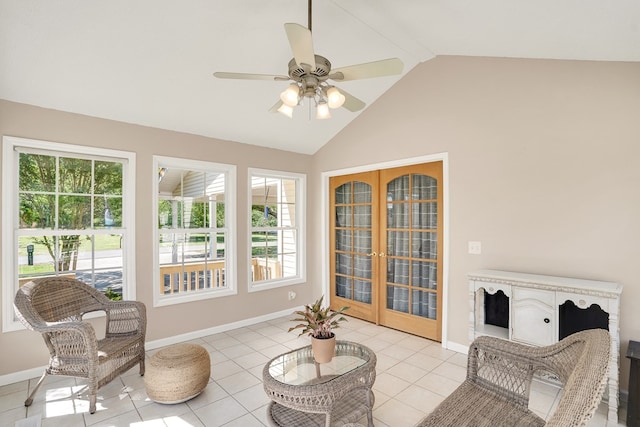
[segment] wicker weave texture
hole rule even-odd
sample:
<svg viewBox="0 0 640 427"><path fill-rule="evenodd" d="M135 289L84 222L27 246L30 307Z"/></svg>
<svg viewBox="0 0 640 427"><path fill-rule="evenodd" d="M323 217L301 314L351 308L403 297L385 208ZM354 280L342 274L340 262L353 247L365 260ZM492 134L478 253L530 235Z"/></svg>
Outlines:
<svg viewBox="0 0 640 427"><path fill-rule="evenodd" d="M171 404L183 402L195 397L203 391L209 382L210 374L210 357L208 352L200 345L186 343L173 345L158 351L150 358L147 364L147 370L144 380L148 397L158 403Z"/></svg>
<svg viewBox="0 0 640 427"><path fill-rule="evenodd" d="M26 407L30 405L39 386L47 375L63 375L87 378L91 413L95 413L97 390L136 364L140 364L140 374L144 376L146 319L146 309L143 303L135 301L112 301L100 292L84 283L74 279L61 277L51 277L31 281L20 287L14 299L14 308L17 318L29 329L41 333L50 353L49 364L39 382L25 403ZM81 319L86 313L101 311L106 313L106 325L105 338L98 340L93 325Z"/></svg>
<svg viewBox="0 0 640 427"><path fill-rule="evenodd" d="M311 427L319 425L328 427L352 425L366 415L370 426L373 425L372 410L375 398L371 389L375 381L376 373L375 368L377 360L375 352L363 345L347 341L336 341L336 353L345 356L351 355L367 359L366 363L342 375L334 376L330 381L322 382L311 381L307 384L301 385L284 384L271 376L269 370L271 364L278 356L266 364L263 371L263 383L265 391L273 402L268 408L269 421L274 426L282 426ZM297 350L297 357L301 363L315 363L311 345Z"/></svg>
<svg viewBox="0 0 640 427"><path fill-rule="evenodd" d="M493 337L479 337L470 346L468 358L467 379L429 415L419 423L417 427L502 426L506 427L521 426L538 426L561 427L586 426L598 407L606 385L610 356L611 340L608 332L599 328L576 333L555 344L544 347L532 347ZM544 372L556 375L563 384L562 397L554 413L546 422L528 409L530 387L535 372Z"/></svg>

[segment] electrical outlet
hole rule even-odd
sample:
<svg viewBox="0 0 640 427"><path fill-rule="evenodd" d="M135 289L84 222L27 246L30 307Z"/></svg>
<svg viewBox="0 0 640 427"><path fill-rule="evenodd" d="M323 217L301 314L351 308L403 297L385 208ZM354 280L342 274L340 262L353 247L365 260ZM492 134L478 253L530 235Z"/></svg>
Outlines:
<svg viewBox="0 0 640 427"><path fill-rule="evenodd" d="M481 242L479 241L469 241L468 244L468 253L471 254L481 254Z"/></svg>
<svg viewBox="0 0 640 427"><path fill-rule="evenodd" d="M290 300L290 301L296 298L296 293L292 291L289 291L288 294L288 300Z"/></svg>

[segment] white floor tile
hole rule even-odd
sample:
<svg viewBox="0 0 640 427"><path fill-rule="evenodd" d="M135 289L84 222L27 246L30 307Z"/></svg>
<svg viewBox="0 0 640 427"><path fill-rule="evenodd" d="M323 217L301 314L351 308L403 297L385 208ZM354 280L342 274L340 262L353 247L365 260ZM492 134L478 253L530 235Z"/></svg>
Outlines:
<svg viewBox="0 0 640 427"><path fill-rule="evenodd" d="M238 392L246 389L260 383L260 381L255 376L248 372L243 370L243 371L216 381L227 393L232 395Z"/></svg>
<svg viewBox="0 0 640 427"><path fill-rule="evenodd" d="M281 344L276 344L272 346L270 346L260 350L260 353L264 355L269 359L271 359L279 355L287 352L291 350L290 348Z"/></svg>
<svg viewBox="0 0 640 427"><path fill-rule="evenodd" d="M431 412L446 398L419 386L413 384L395 396L395 399L416 409L426 414Z"/></svg>
<svg viewBox="0 0 640 427"><path fill-rule="evenodd" d="M386 372L390 374L400 378L406 381L411 383L415 382L426 375L429 372L413 364L401 361L395 365L389 368Z"/></svg>
<svg viewBox="0 0 640 427"><path fill-rule="evenodd" d="M265 426L269 426L270 425L268 421L267 414L267 405L265 405L251 412L251 414Z"/></svg>
<svg viewBox="0 0 640 427"><path fill-rule="evenodd" d="M189 412L178 416L174 416L166 417L162 419L166 427L206 427L200 420L193 412ZM139 427L148 427L145 424ZM137 427L139 426L130 426L133 427Z"/></svg>
<svg viewBox="0 0 640 427"><path fill-rule="evenodd" d="M443 348L439 343L436 345L432 345L426 347L420 351L423 354L425 354L441 360L447 360L456 354L456 352Z"/></svg>
<svg viewBox="0 0 640 427"><path fill-rule="evenodd" d="M224 427L262 427L265 425L260 421L252 414L247 414L240 417L224 425Z"/></svg>
<svg viewBox="0 0 640 427"><path fill-rule="evenodd" d="M228 360L215 365L211 373L211 378L217 381L229 376L236 374L243 371L243 368L237 364L232 360Z"/></svg>
<svg viewBox="0 0 640 427"><path fill-rule="evenodd" d="M432 372L426 375L418 380L415 384L426 389L431 391L443 397L447 396L455 390L462 382L454 380L440 375Z"/></svg>
<svg viewBox="0 0 640 427"><path fill-rule="evenodd" d="M136 425L137 427L142 420L137 411L133 410L128 412L122 413L118 415L117 413L112 413L113 416L104 420L96 422L92 424L87 424L93 427L114 427ZM163 426L162 421L159 419L159 423L151 424L144 424L144 427L156 426L159 427ZM88 423L92 422L90 417ZM64 424L59 426L64 427Z"/></svg>
<svg viewBox="0 0 640 427"><path fill-rule="evenodd" d="M237 358L254 352L255 351L245 344L239 344L237 345L231 346L220 350L221 354L222 353L230 359L234 360Z"/></svg>
<svg viewBox="0 0 640 427"><path fill-rule="evenodd" d="M461 382L465 380L466 376L466 368L453 364L449 362L444 362L434 368L432 372L450 379Z"/></svg>
<svg viewBox="0 0 640 427"><path fill-rule="evenodd" d="M444 363L441 359L423 353L424 350L416 353L405 359L405 362L412 364L428 372L433 370L439 366Z"/></svg>
<svg viewBox="0 0 640 427"><path fill-rule="evenodd" d="M411 383L402 379L392 375L385 372L377 376L376 380L373 386L373 390L382 392L391 396L395 396L396 395L408 387Z"/></svg>
<svg viewBox="0 0 640 427"><path fill-rule="evenodd" d="M374 410L374 417L389 426L398 427L413 427L427 414L396 399L391 399L378 408Z"/></svg>
<svg viewBox="0 0 640 427"><path fill-rule="evenodd" d="M9 394L3 395L0 399L0 413L10 410L20 408L24 408L24 403L27 396L26 391L20 391Z"/></svg>
<svg viewBox="0 0 640 427"><path fill-rule="evenodd" d="M193 410L197 409L211 403L225 398L230 395L215 381L211 381L203 391L203 392L194 398L185 403Z"/></svg>
<svg viewBox="0 0 640 427"><path fill-rule="evenodd" d="M262 385L263 384L258 384L249 388L234 394L233 397L244 407L250 412L268 404L270 400L266 394Z"/></svg>
<svg viewBox="0 0 640 427"><path fill-rule="evenodd" d="M208 427L218 427L237 419L247 414L248 413L244 407L231 397L228 397L207 405L194 411L197 417Z"/></svg>
<svg viewBox="0 0 640 427"><path fill-rule="evenodd" d="M265 366L263 365L271 359L263 354L254 351L254 352L237 357L234 358L235 363L236 363L245 369L249 369L258 366Z"/></svg>
<svg viewBox="0 0 640 427"><path fill-rule="evenodd" d="M175 404L162 404L153 402L149 404L137 409L137 411L142 419L145 421L170 417L179 416L193 412L186 402Z"/></svg>
<svg viewBox="0 0 640 427"><path fill-rule="evenodd" d="M0 412L0 419L2 423L1 425L5 425L13 427L15 423L19 420L27 418L28 414L27 415L27 410L23 405L22 407L11 409L6 411ZM35 414L29 414L34 415Z"/></svg>
<svg viewBox="0 0 640 427"><path fill-rule="evenodd" d="M118 396L103 400L98 400L96 407L96 411L93 415L89 413L89 400L75 399L74 402L77 412L83 412L84 414L85 422L87 426L99 423L113 417L118 414L122 414L131 411L135 411L136 409L132 401L128 398L121 399Z"/></svg>
<svg viewBox="0 0 640 427"><path fill-rule="evenodd" d="M6 395L16 393L22 393L26 396L27 392L29 388L29 380L24 380L26 381L22 381L4 386L0 387L0 398Z"/></svg>
<svg viewBox="0 0 640 427"><path fill-rule="evenodd" d="M417 350L402 346L398 345L392 345L382 350L376 354L377 356L384 355L400 360L405 360L416 353Z"/></svg>

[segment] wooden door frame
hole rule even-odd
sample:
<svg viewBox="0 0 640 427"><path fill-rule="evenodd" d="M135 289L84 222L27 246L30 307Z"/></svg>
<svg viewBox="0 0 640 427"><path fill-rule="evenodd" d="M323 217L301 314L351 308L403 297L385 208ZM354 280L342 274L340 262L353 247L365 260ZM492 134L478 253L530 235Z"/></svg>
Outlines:
<svg viewBox="0 0 640 427"><path fill-rule="evenodd" d="M331 177L391 168L441 161L443 178L443 198L444 208L443 217L444 221L443 230L443 246L444 250L443 258L442 325L442 347L448 348L448 301L449 267L449 184L449 169L448 152L435 154L355 167L329 171L321 173L321 212L325 213L321 219L321 246L323 255L321 259L321 279L323 295L330 295L330 245L329 190L329 181Z"/></svg>

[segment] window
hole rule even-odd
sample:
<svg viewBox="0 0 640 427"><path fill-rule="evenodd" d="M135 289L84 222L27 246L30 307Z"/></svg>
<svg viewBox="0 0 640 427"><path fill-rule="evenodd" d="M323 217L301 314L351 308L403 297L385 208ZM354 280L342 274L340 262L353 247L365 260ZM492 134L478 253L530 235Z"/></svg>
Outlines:
<svg viewBox="0 0 640 427"><path fill-rule="evenodd" d="M154 249L156 253L154 304L158 306L180 303L235 294L235 239L235 166L191 160L154 156L155 203L156 232Z"/></svg>
<svg viewBox="0 0 640 427"><path fill-rule="evenodd" d="M250 251L250 291L260 290L304 282L306 279L304 267L304 234L305 202L304 191L306 187L306 175L255 169L249 169L250 214L251 228L249 247Z"/></svg>
<svg viewBox="0 0 640 427"><path fill-rule="evenodd" d="M135 299L134 279L135 275L132 245L134 209L134 177L135 153L8 137L3 137L3 197L10 202L3 204L3 327L4 331L20 329L20 325L13 315L12 303L18 287L32 279L47 276L63 276L75 278L104 292L113 299Z"/></svg>

